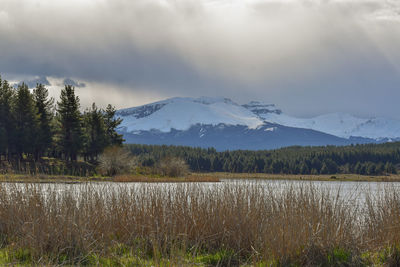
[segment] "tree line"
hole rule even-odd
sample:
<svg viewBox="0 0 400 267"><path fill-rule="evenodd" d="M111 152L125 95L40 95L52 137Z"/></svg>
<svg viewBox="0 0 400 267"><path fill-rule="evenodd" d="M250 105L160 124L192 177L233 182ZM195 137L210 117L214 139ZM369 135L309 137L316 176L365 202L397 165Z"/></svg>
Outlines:
<svg viewBox="0 0 400 267"><path fill-rule="evenodd" d="M79 97L75 95L74 87L67 85L61 91L60 97L57 102L49 96L48 89L42 84L37 84L36 88L31 91L26 84L22 83L15 88L0 77L0 161L16 162L27 161L39 161L46 157L56 158L75 163L80 156L86 162L96 161L98 156L108 146L121 145L123 141L122 135L117 134L116 129L122 120L115 118L115 108L109 104L105 109L98 108L95 103L83 112L80 111L80 102Z"/></svg>
<svg viewBox="0 0 400 267"><path fill-rule="evenodd" d="M343 146L303 147L298 146L279 149L275 150L255 151L242 150L218 152L213 148L206 149L178 146L134 145L126 145L132 154L136 155L143 166L153 166L161 159L167 157L179 157L185 160L193 172L226 172L249 173L294 174L323 174L352 173L364 175L371 175L394 174L400 167L400 142L396 143L374 144Z"/></svg>

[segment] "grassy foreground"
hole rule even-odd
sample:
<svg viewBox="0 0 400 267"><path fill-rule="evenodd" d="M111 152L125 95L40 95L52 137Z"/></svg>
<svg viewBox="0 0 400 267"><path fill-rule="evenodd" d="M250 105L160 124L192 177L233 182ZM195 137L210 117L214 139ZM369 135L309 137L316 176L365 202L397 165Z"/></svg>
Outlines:
<svg viewBox="0 0 400 267"><path fill-rule="evenodd" d="M189 184L178 184L168 187L145 183L134 187L118 186L108 183L95 186L91 184L80 185L80 191L67 186L61 190L55 186L32 184L1 184L0 189L0 265L77 265L100 266L321 266L400 266L400 192L388 185L378 196L366 195L366 203L360 207L352 198L340 198L338 194L306 183L296 188L289 184L278 188L272 185L248 184L215 184L210 187L195 183Z"/></svg>

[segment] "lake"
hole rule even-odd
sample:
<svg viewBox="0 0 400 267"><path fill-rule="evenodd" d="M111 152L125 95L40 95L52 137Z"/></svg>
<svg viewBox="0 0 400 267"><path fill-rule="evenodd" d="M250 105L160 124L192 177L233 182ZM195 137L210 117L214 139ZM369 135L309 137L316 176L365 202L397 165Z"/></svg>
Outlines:
<svg viewBox="0 0 400 267"><path fill-rule="evenodd" d="M106 193L112 195L124 191L129 191L131 195L145 194L150 191L165 192L169 194L179 187L189 191L195 189L198 191L208 192L213 191L217 193L228 188L235 190L241 188L251 188L259 190L261 195L264 192L278 194L297 193L305 188L312 188L319 192L323 192L332 198L339 199L346 205L354 205L359 204L363 205L368 197L375 199L383 196L383 192L390 190L400 191L400 182L354 182L332 181L309 181L287 180L233 179L223 179L218 183L139 183L135 182L129 183L103 182L73 183L74 184L58 183L38 183L34 184L26 183L1 183L6 188L18 188L23 192L27 189L33 187L37 190L41 190L44 196L48 192L68 192L79 198L82 192L98 192L102 194Z"/></svg>

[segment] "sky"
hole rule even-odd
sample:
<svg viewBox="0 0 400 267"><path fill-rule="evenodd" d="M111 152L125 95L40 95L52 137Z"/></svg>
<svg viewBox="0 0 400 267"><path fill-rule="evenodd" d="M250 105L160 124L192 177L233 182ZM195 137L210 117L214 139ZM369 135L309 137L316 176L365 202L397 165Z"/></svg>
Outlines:
<svg viewBox="0 0 400 267"><path fill-rule="evenodd" d="M226 97L241 104L254 100L275 104L288 114L300 117L307 117L333 112L345 112L364 117L386 117L400 119L400 1L394 0L139 0L0 0L0 73L3 78L17 83L23 81L33 85L38 81L45 83L55 98L65 83L72 83L81 99L82 107L94 102L101 106L110 103L119 108L129 107L177 96L195 97L199 96Z"/></svg>

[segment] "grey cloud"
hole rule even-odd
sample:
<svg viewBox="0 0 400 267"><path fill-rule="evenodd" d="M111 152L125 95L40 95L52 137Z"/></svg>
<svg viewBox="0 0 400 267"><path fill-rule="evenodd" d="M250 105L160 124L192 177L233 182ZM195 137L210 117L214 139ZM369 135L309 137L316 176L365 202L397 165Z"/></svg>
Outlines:
<svg viewBox="0 0 400 267"><path fill-rule="evenodd" d="M23 80L16 84L15 85L15 86L22 85L20 84L25 83L28 87L29 88L35 88L37 84L47 85L47 86L51 84L45 76L40 76L42 77L38 77L31 79L27 80Z"/></svg>
<svg viewBox="0 0 400 267"><path fill-rule="evenodd" d="M66 78L63 80L63 84L66 85L72 85L70 86L81 88L86 87L86 84L85 83L76 81L70 78Z"/></svg>
<svg viewBox="0 0 400 267"><path fill-rule="evenodd" d="M61 1L39 0L2 0L0 11L0 72L60 77L73 77L83 82L103 82L126 88L145 88L164 96L187 95L216 95L230 97L239 102L245 102L254 98L276 103L289 112L305 116L332 111L349 111L363 115L383 115L400 114L400 108L391 99L399 97L400 39L399 1L363 0L267 0L263 1L223 0L219 1L203 0L168 1L144 0L127 1L123 0Z"/></svg>

